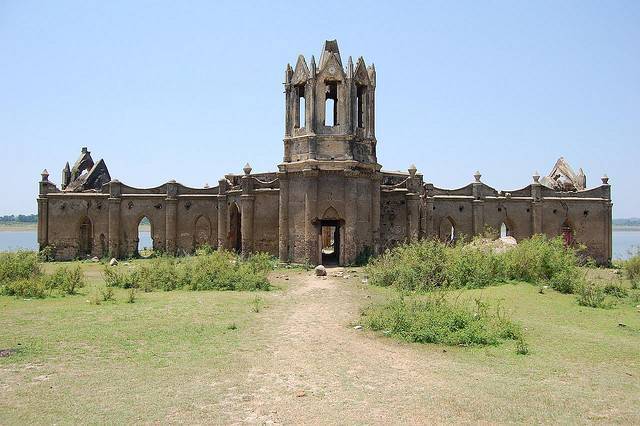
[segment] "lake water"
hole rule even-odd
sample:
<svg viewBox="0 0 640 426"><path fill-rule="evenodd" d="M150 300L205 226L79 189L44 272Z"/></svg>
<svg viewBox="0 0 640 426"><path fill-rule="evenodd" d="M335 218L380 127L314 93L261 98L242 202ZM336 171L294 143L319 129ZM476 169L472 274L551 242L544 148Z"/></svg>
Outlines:
<svg viewBox="0 0 640 426"><path fill-rule="evenodd" d="M12 251L20 249L37 250L37 235L35 230L27 230L23 231L0 231L0 251ZM632 230L613 230L613 259L624 259L628 257L630 253L640 250L640 229ZM140 247L151 247L150 231L141 231L140 236Z"/></svg>

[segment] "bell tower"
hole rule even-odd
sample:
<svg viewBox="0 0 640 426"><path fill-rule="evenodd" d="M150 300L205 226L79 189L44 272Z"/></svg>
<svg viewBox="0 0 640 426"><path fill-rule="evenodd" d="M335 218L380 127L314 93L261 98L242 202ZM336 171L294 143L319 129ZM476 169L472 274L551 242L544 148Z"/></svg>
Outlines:
<svg viewBox="0 0 640 426"><path fill-rule="evenodd" d="M382 174L376 157L375 108L376 72L373 65L368 67L362 57L354 63L350 56L344 67L336 40L325 41L318 64L313 56L308 63L302 55L298 57L295 68L287 65L284 83L286 100L284 151L283 161L279 166L279 257L284 262L293 260L298 262L351 264L363 253L379 252L380 242L380 186Z"/></svg>
<svg viewBox="0 0 640 426"><path fill-rule="evenodd" d="M312 55L309 66L302 54L298 58L294 68L287 64L284 84L286 101L284 152L283 164L310 160L325 161L346 161L372 165L377 164L375 129L375 98L376 74L374 65L367 67L361 56L354 65L351 56L344 68L336 39L324 42L319 64Z"/></svg>

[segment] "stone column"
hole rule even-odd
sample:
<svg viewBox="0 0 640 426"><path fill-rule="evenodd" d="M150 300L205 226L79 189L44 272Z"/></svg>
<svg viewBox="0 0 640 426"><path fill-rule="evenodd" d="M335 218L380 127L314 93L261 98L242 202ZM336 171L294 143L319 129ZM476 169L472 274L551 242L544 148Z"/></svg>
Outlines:
<svg viewBox="0 0 640 426"><path fill-rule="evenodd" d="M222 178L219 182L218 209L218 249L220 250L228 248L227 239L227 218L228 214L226 194L227 190L227 180Z"/></svg>
<svg viewBox="0 0 640 426"><path fill-rule="evenodd" d="M43 249L48 243L48 203L47 194L49 191L49 187L53 185L48 181L49 173L45 168L41 174L41 180L39 183L39 196L37 200L38 208L38 234L37 236L40 249Z"/></svg>
<svg viewBox="0 0 640 426"><path fill-rule="evenodd" d="M605 233L604 237L605 245L605 253L606 259L604 259L608 265L610 264L612 259L612 208L613 204L611 202L611 189L608 176L605 174L602 178L603 197L607 200L605 204Z"/></svg>
<svg viewBox="0 0 640 426"><path fill-rule="evenodd" d="M317 192L319 171L316 169L304 169L303 173L305 188L305 250L305 257L313 264L319 263L318 248L318 237L316 229L317 213Z"/></svg>
<svg viewBox="0 0 640 426"><path fill-rule="evenodd" d="M253 250L253 229L254 213L255 195L245 195L244 193L241 197L241 213L242 217L241 224L241 234L242 254L245 256L249 255Z"/></svg>
<svg viewBox="0 0 640 426"><path fill-rule="evenodd" d="M252 169L248 162L243 169L245 174L241 179L242 193L240 201L241 205L241 251L244 257L248 255L253 251L253 231L254 211L255 197L253 189L253 179L250 175Z"/></svg>
<svg viewBox="0 0 640 426"><path fill-rule="evenodd" d="M482 234L484 226L484 195L482 190L481 175L478 170L474 175L475 180L472 185L472 193L473 197L472 206L472 226L473 234L476 235Z"/></svg>
<svg viewBox="0 0 640 426"><path fill-rule="evenodd" d="M354 262L358 254L357 249L356 228L358 219L357 214L357 178L361 175L355 170L345 170L344 203L344 221L344 229L341 236L341 245L343 245L342 254L340 260L342 264L348 264Z"/></svg>
<svg viewBox="0 0 640 426"><path fill-rule="evenodd" d="M177 217L178 213L177 206L178 184L173 180L167 183L167 195L165 202L166 207L165 210L165 250L167 254L174 255L176 254L177 222Z"/></svg>
<svg viewBox="0 0 640 426"><path fill-rule="evenodd" d="M278 172L279 186L279 258L280 262L289 262L289 255L288 251L289 243L288 205L289 191L289 182L287 172Z"/></svg>
<svg viewBox="0 0 640 426"><path fill-rule="evenodd" d="M118 180L114 180L109 183L108 214L108 244L109 256L113 258L120 258L123 254L120 249L120 233L121 197L121 185Z"/></svg>
<svg viewBox="0 0 640 426"><path fill-rule="evenodd" d="M38 237L39 249L41 250L48 245L48 200L46 195L42 195L37 198L38 210Z"/></svg>
<svg viewBox="0 0 640 426"><path fill-rule="evenodd" d="M381 216L380 185L382 176L379 172L375 172L371 182L372 191L371 202L372 202L371 209L372 238L373 250L375 254L379 254L381 249L380 244L380 224Z"/></svg>
<svg viewBox="0 0 640 426"><path fill-rule="evenodd" d="M409 193L406 195L407 205L407 240L410 242L415 242L418 240L419 232L420 212L419 209L419 195L415 193Z"/></svg>
<svg viewBox="0 0 640 426"><path fill-rule="evenodd" d="M532 201L531 205L532 231L533 234L543 234L543 201L541 193L541 185L539 182L540 175L536 172L533 177L534 181L531 185L531 197Z"/></svg>

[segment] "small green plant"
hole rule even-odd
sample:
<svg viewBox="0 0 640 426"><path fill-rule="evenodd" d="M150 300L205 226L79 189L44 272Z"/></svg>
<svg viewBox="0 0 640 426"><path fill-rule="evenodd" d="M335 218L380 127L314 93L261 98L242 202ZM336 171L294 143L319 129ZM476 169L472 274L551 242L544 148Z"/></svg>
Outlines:
<svg viewBox="0 0 640 426"><path fill-rule="evenodd" d="M109 301L115 301L114 292L114 291L113 287L105 286L104 286L100 288L100 293L102 297L102 301L106 302Z"/></svg>
<svg viewBox="0 0 640 426"><path fill-rule="evenodd" d="M606 301L606 295L603 287L593 283L588 283L586 282L579 286L576 293L578 304L582 306L597 308L609 308L613 306Z"/></svg>
<svg viewBox="0 0 640 426"><path fill-rule="evenodd" d="M238 328L235 322L228 324L227 327L228 330L236 330Z"/></svg>
<svg viewBox="0 0 640 426"><path fill-rule="evenodd" d="M128 289L126 302L129 303L135 303L136 299L136 289L133 287L131 287Z"/></svg>
<svg viewBox="0 0 640 426"><path fill-rule="evenodd" d="M516 353L520 355L525 355L529 354L529 347L527 343L524 338L521 335L516 341Z"/></svg>
<svg viewBox="0 0 640 426"><path fill-rule="evenodd" d="M474 309L463 303L447 301L445 297L436 294L423 298L410 297L401 295L386 303L371 306L363 311L364 323L374 331L381 331L388 335L394 336L403 340L421 343L439 343L449 345L496 345L506 339L516 340L522 336L522 330L520 325L511 321L499 308L494 313L489 309L489 305L480 300L476 300Z"/></svg>
<svg viewBox="0 0 640 426"><path fill-rule="evenodd" d="M51 262L55 260L55 255L56 249L54 245L48 245L44 247L38 252L38 257L40 261L45 262Z"/></svg>
<svg viewBox="0 0 640 426"><path fill-rule="evenodd" d="M5 295L28 298L43 298L48 295L48 291L43 279L40 277L34 277L25 279L24 278L13 281L0 288Z"/></svg>
<svg viewBox="0 0 640 426"><path fill-rule="evenodd" d="M626 276L631 282L633 290L640 287L640 250L637 250L635 254L628 259L623 263L623 268Z"/></svg>
<svg viewBox="0 0 640 426"><path fill-rule="evenodd" d="M53 274L45 278L46 287L50 290L56 290L62 293L71 295L76 294L76 290L85 286L85 282L80 265L77 265L73 267L61 266Z"/></svg>
<svg viewBox="0 0 640 426"><path fill-rule="evenodd" d="M0 252L0 286L13 281L27 279L43 275L38 262L38 257L35 252L27 251L18 251L16 252Z"/></svg>
<svg viewBox="0 0 640 426"><path fill-rule="evenodd" d="M255 296L252 300L252 304L251 302L253 312L258 313L260 312L263 304L263 301L261 297L257 296Z"/></svg>
<svg viewBox="0 0 640 426"><path fill-rule="evenodd" d="M618 298L623 298L627 297L629 293L627 289L623 287L618 283L614 282L610 282L605 285L604 289L604 293L611 296Z"/></svg>

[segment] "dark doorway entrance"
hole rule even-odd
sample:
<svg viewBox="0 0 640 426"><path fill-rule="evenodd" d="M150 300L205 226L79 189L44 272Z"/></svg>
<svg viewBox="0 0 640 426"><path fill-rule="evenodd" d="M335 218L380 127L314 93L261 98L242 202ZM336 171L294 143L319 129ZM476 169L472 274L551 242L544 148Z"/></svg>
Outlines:
<svg viewBox="0 0 640 426"><path fill-rule="evenodd" d="M321 223L321 243L322 265L336 265L340 264L340 223L336 220L323 220Z"/></svg>
<svg viewBox="0 0 640 426"><path fill-rule="evenodd" d="M91 255L93 248L93 235L92 224L89 218L86 216L80 225L79 238L78 257L83 258Z"/></svg>
<svg viewBox="0 0 640 426"><path fill-rule="evenodd" d="M241 213L238 205L233 201L230 206L230 210L229 214L230 218L229 227L229 235L228 239L230 248L240 254L242 248L241 231Z"/></svg>

